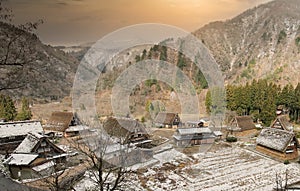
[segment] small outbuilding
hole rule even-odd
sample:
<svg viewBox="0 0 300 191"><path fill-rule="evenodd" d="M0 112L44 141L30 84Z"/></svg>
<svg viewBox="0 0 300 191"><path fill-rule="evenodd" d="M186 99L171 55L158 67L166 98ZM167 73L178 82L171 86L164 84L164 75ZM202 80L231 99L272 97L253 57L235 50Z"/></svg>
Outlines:
<svg viewBox="0 0 300 191"><path fill-rule="evenodd" d="M172 137L174 138L175 145L180 147L181 146L193 145L210 144L214 142L215 140L215 136L211 129L207 128L179 128L176 130L176 134Z"/></svg>
<svg viewBox="0 0 300 191"><path fill-rule="evenodd" d="M161 112L159 113L158 113L154 120L155 126L160 127L168 127L172 128L174 126L179 127L177 126L181 123L179 115L176 113L169 113L165 112Z"/></svg>
<svg viewBox="0 0 300 191"><path fill-rule="evenodd" d="M208 127L208 122L203 119L196 121L188 121L185 123L186 127L193 128L195 128L200 127L198 128L203 127Z"/></svg>

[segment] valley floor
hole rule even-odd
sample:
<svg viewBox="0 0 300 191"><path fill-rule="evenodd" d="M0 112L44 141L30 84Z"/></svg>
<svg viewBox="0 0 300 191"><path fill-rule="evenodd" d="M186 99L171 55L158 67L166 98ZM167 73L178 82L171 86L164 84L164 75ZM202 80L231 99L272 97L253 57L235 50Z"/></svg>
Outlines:
<svg viewBox="0 0 300 191"><path fill-rule="evenodd" d="M149 168L142 168L138 169L136 174L130 176L131 181L126 183L129 187L128 190L203 190L212 191L237 190L257 190L266 191L276 189L276 180L285 180L285 174L288 173L288 184L300 181L300 166L297 162L286 165L281 162L271 159L249 149L240 147L236 144L232 145L226 143L220 142L212 146L208 152L201 152L188 156L174 149L174 148L158 154L154 155L154 159L159 161L155 165ZM79 184L81 189L85 189L91 185L88 179L84 178Z"/></svg>

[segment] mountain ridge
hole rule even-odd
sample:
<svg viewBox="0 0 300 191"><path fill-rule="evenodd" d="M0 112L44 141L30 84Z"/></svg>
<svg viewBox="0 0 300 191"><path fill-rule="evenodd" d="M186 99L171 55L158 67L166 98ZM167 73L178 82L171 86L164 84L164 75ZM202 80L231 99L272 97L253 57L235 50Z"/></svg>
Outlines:
<svg viewBox="0 0 300 191"><path fill-rule="evenodd" d="M219 21L208 24L195 31L194 35L200 39L209 49L224 73L227 83L245 83L255 79L268 79L282 85L289 83L295 85L299 79L296 75L296 71L300 69L297 65L300 65L299 59L300 41L300 1L294 0L276 0L248 10L229 20L223 21Z"/></svg>
<svg viewBox="0 0 300 191"><path fill-rule="evenodd" d="M4 88L1 92L18 99L23 96L40 100L57 100L69 95L71 90L75 73L79 63L77 59L67 54L60 50L44 44L40 40L35 34L26 31L21 28L8 23L0 22L0 34L1 48L0 55L1 61L0 66L1 74L1 86L3 86L11 81L13 82L8 88ZM7 52L9 53L7 61L12 63L12 65L7 65L4 59ZM15 73L19 73L17 76L11 76ZM22 63L22 65L18 67L18 63ZM18 84L22 84L19 87Z"/></svg>

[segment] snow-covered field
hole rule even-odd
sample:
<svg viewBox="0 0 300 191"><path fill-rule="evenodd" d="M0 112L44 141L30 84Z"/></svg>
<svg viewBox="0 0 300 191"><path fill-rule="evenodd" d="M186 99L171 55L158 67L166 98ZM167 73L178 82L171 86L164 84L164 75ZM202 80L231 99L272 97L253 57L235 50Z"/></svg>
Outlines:
<svg viewBox="0 0 300 191"><path fill-rule="evenodd" d="M289 179L288 183L300 181L300 175L299 164L295 163L287 165L282 163L265 157L261 155L245 149L235 146L231 148L222 148L212 152L194 154L191 158L173 149L155 155L154 158L161 162L150 168L137 170L138 173L130 176L131 182L129 190L201 190L213 191L224 190L258 190L265 191L272 190L276 185L276 173L279 173L282 178L283 178L287 168L288 171Z"/></svg>

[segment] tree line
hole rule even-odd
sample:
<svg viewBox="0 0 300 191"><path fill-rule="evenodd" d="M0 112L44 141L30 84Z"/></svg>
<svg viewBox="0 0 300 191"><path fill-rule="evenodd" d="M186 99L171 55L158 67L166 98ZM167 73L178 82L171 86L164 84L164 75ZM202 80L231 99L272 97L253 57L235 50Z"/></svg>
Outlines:
<svg viewBox="0 0 300 191"><path fill-rule="evenodd" d="M237 115L251 115L255 121L260 120L264 125L269 126L276 116L276 109L280 106L282 108L287 110L291 121L299 123L300 107L300 83L295 88L290 84L286 85L282 87L273 83L269 83L265 78L260 80L254 80L250 83L246 83L245 85L227 85L225 89L226 91L226 96L225 101L227 110L236 112ZM206 98L206 108L208 112L212 106L210 92L208 92Z"/></svg>
<svg viewBox="0 0 300 191"><path fill-rule="evenodd" d="M183 73L191 78L191 79L196 87L197 88L203 89L207 89L208 87L208 83L204 75L201 70L197 67L198 57L201 55L197 55L195 58L195 63L194 63L181 52L180 51L172 50L166 46L165 47L164 42L159 43L161 44L157 44L152 47L147 51L145 48L142 53L135 56L135 62L139 62L148 59L156 59L162 61L170 62L169 58L167 57L177 56L176 66L180 69L181 69ZM168 55L168 52L172 52L172 56ZM192 71L191 73L189 72Z"/></svg>
<svg viewBox="0 0 300 191"><path fill-rule="evenodd" d="M11 97L6 95L0 94L0 119L1 119L5 121L11 121L15 120L19 121L26 120L30 120L32 116L32 114L29 105L29 100L24 97L22 98L21 103L21 109L18 113L14 103L14 102Z"/></svg>

